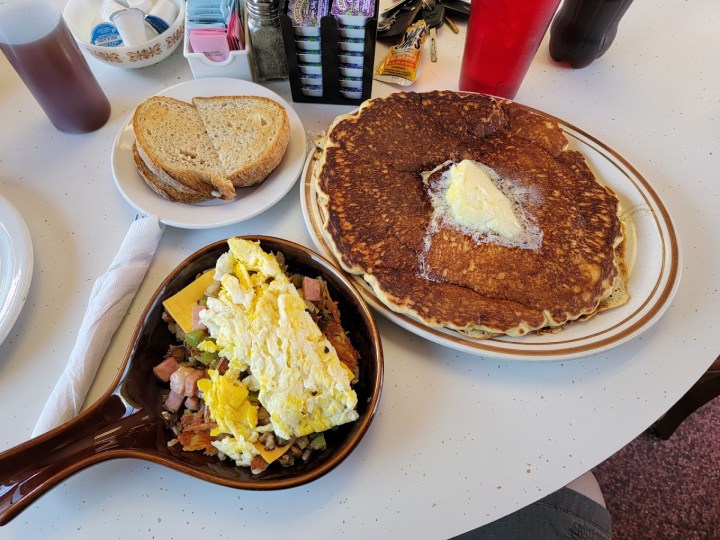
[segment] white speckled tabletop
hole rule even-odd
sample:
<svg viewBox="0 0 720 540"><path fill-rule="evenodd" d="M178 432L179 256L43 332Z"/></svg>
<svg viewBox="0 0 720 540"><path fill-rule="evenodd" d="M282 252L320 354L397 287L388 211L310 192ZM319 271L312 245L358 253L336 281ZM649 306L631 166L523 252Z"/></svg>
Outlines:
<svg viewBox="0 0 720 540"><path fill-rule="evenodd" d="M130 459L105 462L78 473L45 495L0 531L0 539L252 537L297 534L319 538L448 538L498 518L552 492L616 452L661 416L692 384L719 353L720 247L715 231L720 230L720 76L715 55L720 48L720 4L712 0L635 2L624 17L616 41L606 55L584 69L575 71L553 63L543 42L515 100L561 118L611 146L643 175L663 200L676 226L682 249L682 278L676 297L663 317L643 334L611 350L580 359L552 362L521 362L470 355L427 341L378 316L386 362L384 390L376 419L354 453L335 470L311 484L280 492L238 491L209 484L156 465ZM22 312L0 348L0 391L3 407L0 452L28 440L45 401L69 355L95 277L105 271L136 213L115 188L110 167L112 143L136 105L154 93L193 77L180 49L167 60L142 70L118 70L88 59L112 104L112 117L97 133L73 136L55 131L4 57L0 55L0 193L20 211L31 233L35 262L30 292ZM101 366L86 405L98 398L113 381L140 313L163 277L190 253L211 242L236 234L269 234L312 245L301 214L299 183L272 209L238 225L206 230L166 229L148 273ZM463 34L456 36L441 28L437 65L424 58L420 78L410 90L456 89ZM335 116L351 109L344 106L293 104L308 133L324 130ZM276 82L267 86L291 102L288 82ZM375 82L373 95L384 95L399 88Z"/></svg>

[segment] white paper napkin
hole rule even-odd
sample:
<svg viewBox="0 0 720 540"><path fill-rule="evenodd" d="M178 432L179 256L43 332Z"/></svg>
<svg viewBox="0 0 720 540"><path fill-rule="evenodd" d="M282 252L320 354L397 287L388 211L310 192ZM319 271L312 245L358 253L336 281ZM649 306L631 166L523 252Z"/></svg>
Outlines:
<svg viewBox="0 0 720 540"><path fill-rule="evenodd" d="M32 434L34 437L52 429L76 416L80 410L102 359L116 330L127 311L144 277L155 252L164 227L155 216L146 216L133 222L119 250L107 271L95 281L84 317L66 367L46 403Z"/></svg>

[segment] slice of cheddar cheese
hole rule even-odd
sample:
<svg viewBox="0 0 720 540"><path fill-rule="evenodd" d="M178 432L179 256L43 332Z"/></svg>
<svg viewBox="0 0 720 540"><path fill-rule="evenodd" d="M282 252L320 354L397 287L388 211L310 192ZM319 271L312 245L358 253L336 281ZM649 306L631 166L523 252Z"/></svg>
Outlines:
<svg viewBox="0 0 720 540"><path fill-rule="evenodd" d="M265 461L269 464L276 460L284 454L291 445L291 442L283 446L279 446L272 450L266 450L262 444L257 441L254 445L261 455Z"/></svg>
<svg viewBox="0 0 720 540"><path fill-rule="evenodd" d="M203 298L205 290L213 283L214 270L210 269L187 286L174 295L163 301L163 306L168 313L182 329L186 334L192 330L192 315L193 307ZM270 464L283 455L290 448L291 443L268 450L260 443L256 442L254 445L265 461Z"/></svg>
<svg viewBox="0 0 720 540"><path fill-rule="evenodd" d="M194 281L174 295L163 301L163 305L168 314L172 317L185 333L192 331L192 314L193 308L202 298L206 289L213 283L214 268L204 273Z"/></svg>

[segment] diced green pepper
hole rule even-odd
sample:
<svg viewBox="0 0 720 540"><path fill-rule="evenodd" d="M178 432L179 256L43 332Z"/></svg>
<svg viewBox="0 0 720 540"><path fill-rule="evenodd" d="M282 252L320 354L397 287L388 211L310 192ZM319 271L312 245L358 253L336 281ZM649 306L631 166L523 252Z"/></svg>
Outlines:
<svg viewBox="0 0 720 540"><path fill-rule="evenodd" d="M293 274L290 279L291 282L296 289L301 289L303 280L303 276L300 274Z"/></svg>
<svg viewBox="0 0 720 540"><path fill-rule="evenodd" d="M324 450L326 447L326 441L323 433L318 433L310 442L310 448L313 450Z"/></svg>
<svg viewBox="0 0 720 540"><path fill-rule="evenodd" d="M291 453L287 452L278 458L278 463L282 466L284 467L288 467L294 465L295 460L293 455Z"/></svg>
<svg viewBox="0 0 720 540"><path fill-rule="evenodd" d="M197 347L200 342L203 341L206 336L205 331L201 329L197 329L191 331L186 334L185 339L185 343L189 346L194 348Z"/></svg>
<svg viewBox="0 0 720 540"><path fill-rule="evenodd" d="M216 364L219 359L217 353L204 351L201 354L199 358L200 362L207 366L211 366L211 368L213 364Z"/></svg>

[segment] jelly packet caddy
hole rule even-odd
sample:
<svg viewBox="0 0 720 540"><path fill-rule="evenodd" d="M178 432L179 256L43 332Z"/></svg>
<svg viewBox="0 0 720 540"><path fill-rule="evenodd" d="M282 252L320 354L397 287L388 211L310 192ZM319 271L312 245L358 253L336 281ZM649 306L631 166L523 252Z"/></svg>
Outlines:
<svg viewBox="0 0 720 540"><path fill-rule="evenodd" d="M371 97L378 8L378 0L282 0L280 19L287 60L292 97L297 102L344 104L358 104Z"/></svg>

